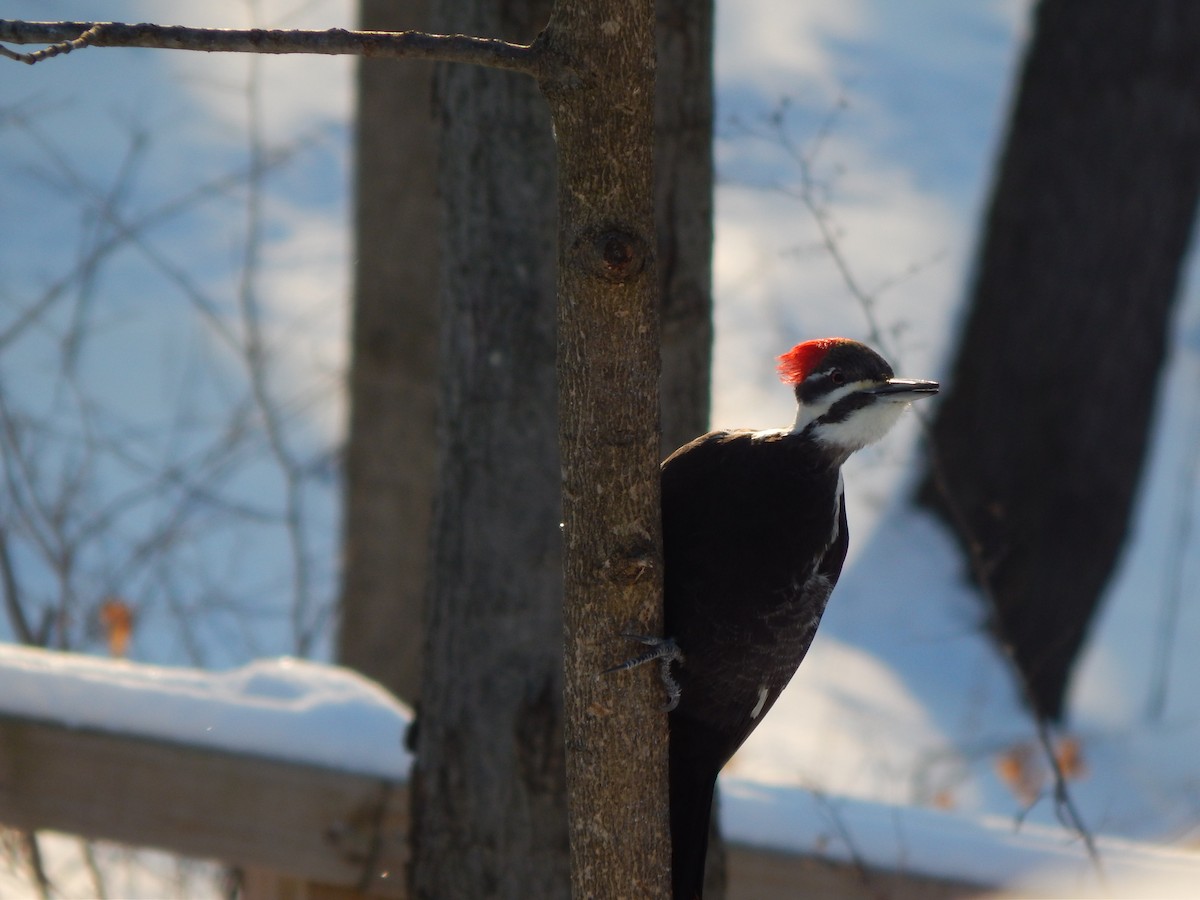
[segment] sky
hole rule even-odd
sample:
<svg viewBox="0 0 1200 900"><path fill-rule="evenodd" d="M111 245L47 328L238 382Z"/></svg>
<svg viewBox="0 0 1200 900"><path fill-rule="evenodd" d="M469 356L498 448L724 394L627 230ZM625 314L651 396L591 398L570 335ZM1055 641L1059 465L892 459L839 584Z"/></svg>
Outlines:
<svg viewBox="0 0 1200 900"><path fill-rule="evenodd" d="M148 50L90 50L29 68L9 63L0 87L0 404L9 522L18 519L15 563L27 588L78 649L105 652L94 610L115 594L139 610L131 656L148 663L225 668L280 654L327 656L337 569L336 443L346 415L339 380L346 364L352 66L348 59L222 57ZM902 375L945 379L990 176L1028 23L1027 2L749 0L718 5L717 73L714 426L778 427L793 419L792 394L774 379L774 356L805 337L839 333L877 343ZM846 467L852 536L850 561L809 659L770 717L732 765L737 778L855 798L1054 823L1057 813L1044 795L1028 811L1010 776L1034 738L1003 663L981 637L981 612L945 529L903 503L920 450L913 418ZM1135 527L1072 690L1070 736L1082 750L1087 776L1071 783L1089 822L1108 833L1194 844L1200 785L1194 761L1200 702L1186 687L1200 679L1200 663L1188 649L1200 636L1196 447L1200 445L1200 292L1192 270L1181 295ZM221 1L190 8L185 25L352 27L352 3ZM56 3L56 15L144 21L163 18L163 3ZM2 0L2 17L44 18L44 3ZM1149 713L1164 668L1169 676L1162 715ZM246 347L258 344L263 362L257 374L246 366ZM247 235L255 249L253 277L247 277Z"/></svg>

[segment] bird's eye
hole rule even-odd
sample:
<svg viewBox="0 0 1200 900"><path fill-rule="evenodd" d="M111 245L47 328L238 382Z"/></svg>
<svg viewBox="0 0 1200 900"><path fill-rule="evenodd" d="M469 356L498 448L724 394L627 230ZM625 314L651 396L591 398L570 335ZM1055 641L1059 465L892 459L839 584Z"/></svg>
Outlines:
<svg viewBox="0 0 1200 900"><path fill-rule="evenodd" d="M838 369L834 369L829 372L828 377L833 384L840 386L845 384L846 380L845 375Z"/></svg>

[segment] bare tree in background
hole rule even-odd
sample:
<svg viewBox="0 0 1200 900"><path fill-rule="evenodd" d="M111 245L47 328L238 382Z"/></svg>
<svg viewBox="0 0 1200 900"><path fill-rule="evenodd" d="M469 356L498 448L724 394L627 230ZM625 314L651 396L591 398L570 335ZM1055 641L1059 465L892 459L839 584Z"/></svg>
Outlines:
<svg viewBox="0 0 1200 900"><path fill-rule="evenodd" d="M430 665L421 695L439 714L423 718L419 731L425 754L458 777L425 781L436 794L417 796L418 836L438 840L437 851L418 856L417 891L431 897L455 893L518 897L563 896L568 888L565 775L562 752L560 496L555 361L555 156L548 111L533 82L510 74L450 65L438 76L437 99L442 136L440 190L444 228L441 451L429 615ZM703 431L707 417L711 316L711 5L661 4L659 12L659 53L657 209L664 324L662 390L664 444L673 447ZM549 16L549 3L499 3L442 3L434 31L498 34L516 40L531 40ZM439 868L421 870L424 857Z"/></svg>
<svg viewBox="0 0 1200 900"><path fill-rule="evenodd" d="M355 175L355 273L349 382L350 416L345 455L345 515L338 660L370 676L411 704L418 698L424 635L422 623L436 463L435 411L437 406L438 298L440 239L437 182L437 134L432 113L432 63L363 59L358 62ZM361 0L360 18L363 29L391 31L427 27L431 15L429 1Z"/></svg>
<svg viewBox="0 0 1200 900"><path fill-rule="evenodd" d="M284 145L270 145L261 132L260 73L251 65L242 93L249 122L245 152L227 167L172 181L170 191L146 191L164 136L145 121L130 130L125 154L111 172L91 160L83 161L38 117L7 110L5 165L40 186L39 211L51 220L67 222L57 264L34 289L20 290L19 266L8 268L0 325L0 576L5 630L17 643L220 668L265 653L307 654L329 625L333 560L322 538L330 520L311 501L330 492L329 447L291 412L328 403L330 394L314 398L311 385L282 384L276 329L262 301L271 218L263 212L266 181L328 146L329 135L314 133ZM231 292L213 290L171 231L182 221L201 221L217 209L239 229L241 255L230 263ZM61 843L47 855L31 833L23 841L37 891L53 896L58 872L70 867ZM79 841L96 896L107 894L106 876L137 865L119 852ZM212 867L179 861L180 884L203 881ZM249 572L238 569L233 548L271 561ZM131 366L153 389L144 393L121 376ZM266 597L254 580L269 579L276 589ZM163 286L155 294L141 290L142 278Z"/></svg>
<svg viewBox="0 0 1200 900"><path fill-rule="evenodd" d="M662 318L662 368L660 394L663 456L708 430L713 324L712 316L713 166L713 99L714 5L712 0L659 0L657 7L657 84L655 118L655 197Z"/></svg>
<svg viewBox="0 0 1200 900"><path fill-rule="evenodd" d="M436 370L439 195L434 189L437 153L430 64L364 59L359 62L356 158L355 290L350 380L350 428L346 448L346 514L338 659L386 685L410 702L418 697L422 637L421 620L430 540L428 530L436 455L434 431ZM662 431L664 455L707 429L712 333L711 296L712 197L712 4L661 0L658 12L658 90L656 113L656 200L663 313ZM362 0L359 19L366 30L391 30L425 26L429 20L429 3ZM496 177L510 183L542 177L532 166L510 165ZM525 211L508 208L491 214L523 217ZM476 153L489 153L486 141Z"/></svg>
<svg viewBox="0 0 1200 900"><path fill-rule="evenodd" d="M548 110L535 82L523 75L453 64L440 67L436 80L443 238L441 360L446 375L440 388L439 462L416 771L414 775L414 889L417 897L480 896L537 898L566 896L570 883L562 727L562 557L556 373L555 150ZM434 4L433 31L487 34L525 43L536 36L550 14L549 3L446 0Z"/></svg>
<svg viewBox="0 0 1200 900"><path fill-rule="evenodd" d="M920 496L954 526L990 599L996 638L1009 647L1039 716L1061 720L1071 671L1124 542L1145 453L1170 320L1200 190L1200 6L1187 0L1044 0L1036 9L1034 34L1027 52L988 211L966 326L932 436L937 462Z"/></svg>
<svg viewBox="0 0 1200 900"><path fill-rule="evenodd" d="M710 380L713 330L712 306L714 53L714 3L710 0L657 0L655 143L655 209L660 288L662 370L660 384L662 451L664 456L708 430L711 392ZM726 885L726 857L719 830L719 815L712 815L705 890L708 900L722 900Z"/></svg>
<svg viewBox="0 0 1200 900"><path fill-rule="evenodd" d="M423 738L439 744L433 756L482 779L474 787L426 808L437 818L472 824L459 836L465 847L494 846L496 856L469 854L483 870L498 871L516 894L562 894L567 884L565 788L561 748L561 569L554 337L555 248L554 152L545 105L528 78L452 65L438 78L442 218L430 213L435 194L417 176L434 154L426 129L429 95L423 67L364 60L360 65L357 302L348 469L346 574L343 592L341 656L412 700L419 692L407 686L417 654L411 630L429 542L421 512L432 482L424 472L433 453L427 394L415 380L432 376L427 329L434 318L429 292L439 220L446 235L443 362L449 376L443 388L442 453L431 611L445 667L430 689L442 715L427 722ZM706 430L711 343L712 5L672 2L659 7L656 195L664 321L662 393L664 451ZM550 4L503 5L452 3L440 13L434 31L496 34L529 41L546 20ZM363 5L364 28L422 24L418 11L369 1ZM458 852L438 853L460 880L471 877ZM466 691L445 679L447 670L480 688ZM503 734L524 734L506 757ZM445 740L466 728L478 734L472 741ZM506 641L495 641L498 615L504 615Z"/></svg>
<svg viewBox="0 0 1200 900"><path fill-rule="evenodd" d="M660 626L657 519L658 373L654 192L652 178L654 6L556 2L548 29L534 45L524 48L470 39L402 38L397 42L422 54L441 43L450 57L489 62L535 74L555 113L559 170L559 372L562 390L562 466L565 477L569 648L566 685L573 804L572 833L575 887L584 893L628 890L629 879L656 894L665 876L665 729L650 690L658 685L650 672L636 695L596 680L596 673L610 661L622 628L655 629ZM318 36L185 34L179 29L155 33L147 27L95 26L66 49L115 41L166 42L195 39L194 47L237 49L303 45L323 53L335 46L375 46L380 40L341 32ZM415 881L421 885L421 853L442 839L436 828L421 830ZM453 782L464 770L448 765L435 767L432 778ZM418 766L414 790L421 810L424 770ZM496 356L469 357L472 366L496 366ZM523 310L492 307L490 315L522 315ZM422 726L418 757L434 729ZM446 888L435 882L428 893L444 897ZM692 291L707 284L707 275L692 280ZM662 740L634 737L657 729ZM426 666L445 663L431 653ZM431 626L443 610L431 609Z"/></svg>

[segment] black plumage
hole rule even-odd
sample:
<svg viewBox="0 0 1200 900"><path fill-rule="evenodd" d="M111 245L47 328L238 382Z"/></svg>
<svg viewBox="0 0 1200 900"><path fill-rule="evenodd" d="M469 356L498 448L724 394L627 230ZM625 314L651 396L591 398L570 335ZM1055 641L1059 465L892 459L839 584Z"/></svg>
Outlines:
<svg viewBox="0 0 1200 900"><path fill-rule="evenodd" d="M736 431L711 433L679 449L662 465L665 570L665 629L684 656L672 669L680 690L680 701L670 714L670 775L673 866L676 900L701 895L712 797L718 772L768 712L808 651L831 591L840 574L849 543L839 467L805 435Z"/></svg>
<svg viewBox="0 0 1200 900"><path fill-rule="evenodd" d="M799 410L792 430L711 432L682 447L663 462L661 480L665 572L664 591L665 638L638 638L655 649L616 668L659 659L671 699L669 724L670 802L675 900L694 900L701 897L713 791L719 772L773 706L808 651L847 554L849 536L840 467L853 452L882 437L912 400L938 392L936 382L895 379L889 363L865 345L839 337L804 342L780 357L780 377L794 388Z"/></svg>

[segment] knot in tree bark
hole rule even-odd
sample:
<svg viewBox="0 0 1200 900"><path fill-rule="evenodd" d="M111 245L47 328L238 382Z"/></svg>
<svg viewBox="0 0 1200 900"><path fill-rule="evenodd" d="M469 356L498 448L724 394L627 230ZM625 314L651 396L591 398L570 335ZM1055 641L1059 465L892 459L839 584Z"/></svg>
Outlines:
<svg viewBox="0 0 1200 900"><path fill-rule="evenodd" d="M650 255L649 243L638 235L619 227L607 227L586 232L577 240L573 249L577 264L590 275L614 283L622 283L630 281L646 270Z"/></svg>
<svg viewBox="0 0 1200 900"><path fill-rule="evenodd" d="M620 546L611 558L605 561L603 568L603 576L610 582L625 586L631 586L638 583L647 573L658 565L659 557L653 547L643 542L636 542Z"/></svg>

